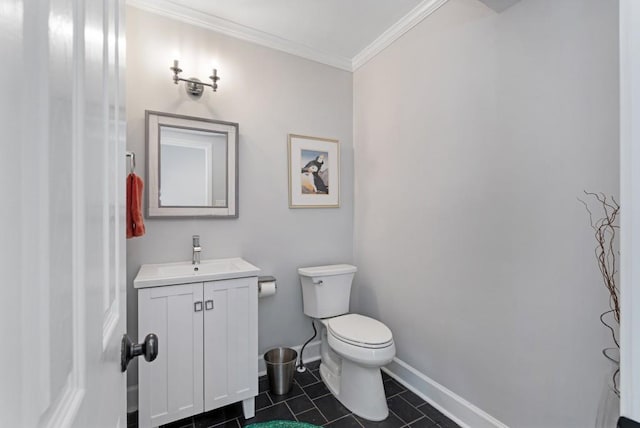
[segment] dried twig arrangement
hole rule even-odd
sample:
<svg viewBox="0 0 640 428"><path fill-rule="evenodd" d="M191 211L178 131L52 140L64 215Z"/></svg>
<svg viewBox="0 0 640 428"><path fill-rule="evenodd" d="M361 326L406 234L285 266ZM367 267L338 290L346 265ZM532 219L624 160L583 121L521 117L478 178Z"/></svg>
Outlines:
<svg viewBox="0 0 640 428"><path fill-rule="evenodd" d="M613 197L608 198L602 193L593 193L584 191L585 195L596 199L602 209L603 217L594 221L593 214L586 202L580 199L589 214L590 222L596 241L595 254L605 287L609 292L609 310L602 313L599 318L602 324L610 330L613 341L619 350L620 347L616 334L620 321L619 291L616 285L616 278L617 270L616 266L617 260L616 256L618 252L615 245L616 234L619 227L616 223L620 210L620 206ZM617 380L619 369L613 373L613 384L615 393L619 395ZM606 353L614 348L606 348L602 351L606 358L618 363L616 359ZM617 326L612 325L604 318L611 313Z"/></svg>

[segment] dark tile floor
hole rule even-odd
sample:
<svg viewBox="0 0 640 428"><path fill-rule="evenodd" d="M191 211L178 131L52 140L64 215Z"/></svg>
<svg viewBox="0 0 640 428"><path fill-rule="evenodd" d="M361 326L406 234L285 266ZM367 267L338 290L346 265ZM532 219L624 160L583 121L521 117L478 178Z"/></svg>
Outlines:
<svg viewBox="0 0 640 428"><path fill-rule="evenodd" d="M353 414L336 400L319 378L319 361L307 364L307 372L295 374L294 386L288 394L281 396L274 395L269 392L267 377L263 376L259 381L259 394L256 398L256 413L254 418L244 420L241 403L237 403L199 415L171 423L160 428L241 428L248 424L273 420L294 420L334 428L428 428L432 427L451 428L458 426L437 410L397 382L383 373L384 384L389 410L389 415L386 420L378 422L367 421ZM137 412L128 415L128 428L137 428Z"/></svg>

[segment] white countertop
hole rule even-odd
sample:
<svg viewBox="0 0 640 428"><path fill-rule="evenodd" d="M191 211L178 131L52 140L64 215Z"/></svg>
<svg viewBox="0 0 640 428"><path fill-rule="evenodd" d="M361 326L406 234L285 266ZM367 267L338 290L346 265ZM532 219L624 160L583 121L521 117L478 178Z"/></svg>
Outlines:
<svg viewBox="0 0 640 428"><path fill-rule="evenodd" d="M145 264L141 266L134 280L134 288L142 288L171 285L211 281L218 280L258 276L262 270L241 258L227 258L225 259L202 260L199 265L195 265L190 261L156 264Z"/></svg>

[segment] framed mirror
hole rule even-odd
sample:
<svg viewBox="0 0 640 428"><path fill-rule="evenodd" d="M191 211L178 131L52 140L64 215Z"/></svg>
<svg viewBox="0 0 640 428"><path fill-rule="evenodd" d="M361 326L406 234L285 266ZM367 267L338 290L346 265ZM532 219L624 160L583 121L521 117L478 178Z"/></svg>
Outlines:
<svg viewBox="0 0 640 428"><path fill-rule="evenodd" d="M156 112L146 110L147 194L147 218L190 217L238 217L238 124L208 119Z"/></svg>

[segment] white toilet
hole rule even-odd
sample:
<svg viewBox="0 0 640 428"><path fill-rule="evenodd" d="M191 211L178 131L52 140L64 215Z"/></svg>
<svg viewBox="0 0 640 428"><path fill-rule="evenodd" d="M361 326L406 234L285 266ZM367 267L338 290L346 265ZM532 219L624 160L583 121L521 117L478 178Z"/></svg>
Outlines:
<svg viewBox="0 0 640 428"><path fill-rule="evenodd" d="M320 371L322 379L328 388L341 403L355 414L366 419L374 421L384 420L389 415L384 391L380 368L392 361L395 354L395 346L390 329L381 322L371 318L356 314L348 314L351 286L357 267L350 265L342 264L316 267L299 268L298 272L301 278L304 313L322 323L321 340L321 360Z"/></svg>

